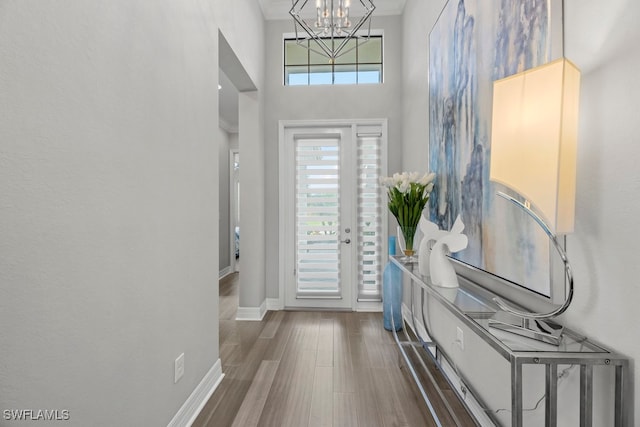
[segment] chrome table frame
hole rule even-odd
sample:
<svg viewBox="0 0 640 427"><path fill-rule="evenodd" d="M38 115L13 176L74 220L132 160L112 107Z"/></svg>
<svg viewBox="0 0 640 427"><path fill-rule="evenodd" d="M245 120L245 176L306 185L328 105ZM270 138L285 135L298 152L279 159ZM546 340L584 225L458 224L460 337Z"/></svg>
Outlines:
<svg viewBox="0 0 640 427"><path fill-rule="evenodd" d="M628 359L610 351L586 337L581 336L566 328L563 331L562 342L557 351L542 350L538 351L514 349L489 330L489 321L503 313L493 300L496 295L465 280L457 290L478 304L479 310L472 305L466 306L450 301L443 292L448 289L432 285L427 277L420 275L417 263L404 263L400 257L391 256L390 260L403 272L403 288L407 290L405 278L408 274L411 300L411 316L409 320L403 318L404 340L394 330L394 338L425 401L437 424L442 425L405 350L406 346L424 352L439 365L439 355L450 361L444 347L435 341L424 315L425 299L431 297L436 300L508 362L511 367L511 426L516 427L523 426L523 366L528 364L545 365L545 427L557 427L558 365L578 365L580 370L579 400L580 404L580 427L589 427L593 425L593 370L595 366L604 366L613 369L615 377L614 418L612 426L619 427L631 426L629 389L631 385L628 376L629 363ZM429 337L429 341L422 341L414 323L417 318ZM468 382L461 376L462 381L480 404L485 407L480 395L468 386ZM414 307L416 290L420 296L420 309L417 313ZM411 338L406 330L407 322L417 337ZM497 417L487 413L494 423L500 425ZM435 357L429 348L435 348Z"/></svg>

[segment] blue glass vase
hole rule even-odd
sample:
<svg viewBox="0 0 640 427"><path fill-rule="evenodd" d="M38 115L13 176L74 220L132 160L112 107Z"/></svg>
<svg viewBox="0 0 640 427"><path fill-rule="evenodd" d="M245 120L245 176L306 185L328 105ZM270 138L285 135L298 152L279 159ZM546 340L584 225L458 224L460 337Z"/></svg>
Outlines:
<svg viewBox="0 0 640 427"><path fill-rule="evenodd" d="M399 267L389 260L383 272L383 325L386 330L393 330L398 331L402 329L402 314L401 310L402 298L402 275ZM389 255L396 255L396 236L389 236Z"/></svg>

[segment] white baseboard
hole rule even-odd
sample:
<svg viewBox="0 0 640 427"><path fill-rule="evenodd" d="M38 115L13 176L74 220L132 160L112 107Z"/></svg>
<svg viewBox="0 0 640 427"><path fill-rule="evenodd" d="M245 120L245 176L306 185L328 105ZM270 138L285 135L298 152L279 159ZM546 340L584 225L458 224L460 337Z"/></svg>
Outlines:
<svg viewBox="0 0 640 427"><path fill-rule="evenodd" d="M382 302L358 302L357 306L355 311L362 312L382 312ZM279 311L284 309L284 305L280 298L266 298L266 310L273 311Z"/></svg>
<svg viewBox="0 0 640 427"><path fill-rule="evenodd" d="M276 311L283 310L284 306L279 298L267 298L266 301L266 308L267 310Z"/></svg>
<svg viewBox="0 0 640 427"><path fill-rule="evenodd" d="M211 369L207 373L182 406L175 415L167 427L190 427L193 423L209 399L224 377L222 372L221 361L219 358Z"/></svg>
<svg viewBox="0 0 640 427"><path fill-rule="evenodd" d="M382 312L382 303L380 302L357 302L356 307L356 311L361 312Z"/></svg>
<svg viewBox="0 0 640 427"><path fill-rule="evenodd" d="M219 279L221 279L232 273L231 268L232 267L228 266L219 271Z"/></svg>
<svg viewBox="0 0 640 427"><path fill-rule="evenodd" d="M261 321L264 317L266 313L267 309L267 304L265 299L260 307L238 307L236 316L236 320L243 321Z"/></svg>

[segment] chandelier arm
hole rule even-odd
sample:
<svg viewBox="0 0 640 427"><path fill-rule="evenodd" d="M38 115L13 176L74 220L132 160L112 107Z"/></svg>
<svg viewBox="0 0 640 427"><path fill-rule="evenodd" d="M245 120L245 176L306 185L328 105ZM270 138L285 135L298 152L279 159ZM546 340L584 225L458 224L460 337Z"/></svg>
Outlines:
<svg viewBox="0 0 640 427"><path fill-rule="evenodd" d="M364 0L359 0L364 8L365 14L349 32L344 31L350 27L350 23L343 25L341 16L335 16L335 0L330 0L330 11L325 18L324 33L331 41L332 47L327 46L320 34L315 31L301 16L302 9L306 6L309 0L292 0L292 6L288 13L294 18L296 40L302 39L298 33L298 25L300 25L310 38L304 37L304 39L313 39L319 46L325 55L332 60L353 49L341 53L349 40L353 38L361 38L356 34L367 20L368 22L369 33L365 39L369 41L371 28L371 16L376 7L371 0L367 6ZM343 2L338 0L338 8L342 8L348 19L348 13L344 11L350 9L344 6ZM336 49L334 41L337 37L342 40Z"/></svg>
<svg viewBox="0 0 640 427"><path fill-rule="evenodd" d="M297 34L297 25L300 25L307 33L317 44L322 50L325 55L332 57L332 52L324 42L321 37L319 37L299 15L299 13L295 13L295 11L290 12L290 13L294 19L296 30L296 39L298 39Z"/></svg>
<svg viewBox="0 0 640 427"><path fill-rule="evenodd" d="M335 56L338 57L340 52L351 38L357 38L356 34L359 29L361 28L365 21L369 21L369 29L371 21L370 18L365 20L361 20L358 23L350 33L349 37L345 37L337 49L335 49ZM370 29L369 32L367 39L370 38ZM371 12L375 9L375 5L371 10Z"/></svg>
<svg viewBox="0 0 640 427"><path fill-rule="evenodd" d="M525 312L512 307L499 297L492 298L500 308L505 311L523 318L540 320L553 318L559 316L567 310L573 299L574 289L573 273L565 251L558 241L557 237L549 228L542 218L538 215L529 207L520 201L502 192L497 192L498 195L513 203L522 209L534 219L548 236L563 262L565 275L567 280L565 283L565 293L566 297L563 303L554 310L547 313L535 313Z"/></svg>

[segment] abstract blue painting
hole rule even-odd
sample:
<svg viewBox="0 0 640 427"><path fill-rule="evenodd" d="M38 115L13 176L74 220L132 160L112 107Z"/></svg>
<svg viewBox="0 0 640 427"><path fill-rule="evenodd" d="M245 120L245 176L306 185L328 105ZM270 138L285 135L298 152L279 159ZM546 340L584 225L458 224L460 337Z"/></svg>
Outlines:
<svg viewBox="0 0 640 427"><path fill-rule="evenodd" d="M550 296L551 291L548 238L528 216L504 200L496 199L495 192L504 189L489 181L490 142L493 81L548 62L552 59L553 36L557 35L558 18L552 15L551 5L562 0L449 0L429 36L429 100L430 106L429 169L437 174L436 185L429 202L430 219L442 229L450 229L457 216L461 215L469 241L469 247L454 256L461 261L526 287L542 295Z"/></svg>

